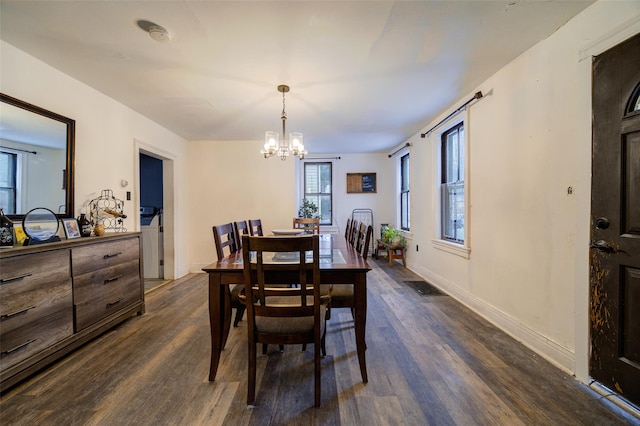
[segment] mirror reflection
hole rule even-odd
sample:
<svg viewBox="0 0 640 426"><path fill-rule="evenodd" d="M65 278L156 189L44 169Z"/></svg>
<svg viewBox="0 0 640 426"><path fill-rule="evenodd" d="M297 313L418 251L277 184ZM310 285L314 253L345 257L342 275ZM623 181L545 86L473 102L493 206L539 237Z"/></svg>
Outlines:
<svg viewBox="0 0 640 426"><path fill-rule="evenodd" d="M75 121L7 96L3 94L0 106L0 205L6 214L18 217L37 207L45 207L62 216L73 216L73 186L71 166Z"/></svg>

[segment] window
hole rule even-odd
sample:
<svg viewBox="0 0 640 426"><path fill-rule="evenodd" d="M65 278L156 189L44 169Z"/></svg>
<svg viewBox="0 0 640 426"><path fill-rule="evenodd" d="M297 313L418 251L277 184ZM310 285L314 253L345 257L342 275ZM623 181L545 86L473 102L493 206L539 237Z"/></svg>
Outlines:
<svg viewBox="0 0 640 426"><path fill-rule="evenodd" d="M442 142L441 149L441 239L463 244L464 240L465 208L465 199L464 170L465 166L464 137L464 123L462 122L443 133L441 137Z"/></svg>
<svg viewBox="0 0 640 426"><path fill-rule="evenodd" d="M410 199L409 195L410 177L410 158L408 153L400 157L400 228L406 231L410 231Z"/></svg>
<svg viewBox="0 0 640 426"><path fill-rule="evenodd" d="M0 154L0 205L3 209L5 214L16 214L17 184L17 154L2 151Z"/></svg>
<svg viewBox="0 0 640 426"><path fill-rule="evenodd" d="M321 225L332 225L332 162L304 162L304 198L313 201L318 207Z"/></svg>

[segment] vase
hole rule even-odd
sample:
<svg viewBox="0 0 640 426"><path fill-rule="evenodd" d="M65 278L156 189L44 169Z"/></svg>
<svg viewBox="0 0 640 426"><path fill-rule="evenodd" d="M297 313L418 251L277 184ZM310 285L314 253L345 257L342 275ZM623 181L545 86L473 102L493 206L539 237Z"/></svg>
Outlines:
<svg viewBox="0 0 640 426"><path fill-rule="evenodd" d="M94 228L94 232L96 236L101 236L105 235L105 228L103 224L101 223L97 223Z"/></svg>
<svg viewBox="0 0 640 426"><path fill-rule="evenodd" d="M89 237L91 234L92 230L92 226L91 222L87 219L85 214L81 214L79 218L78 219L78 224L80 228L80 231L81 237Z"/></svg>
<svg viewBox="0 0 640 426"><path fill-rule="evenodd" d="M12 248L14 244L14 235L13 222L4 214L3 209L0 208L0 248Z"/></svg>

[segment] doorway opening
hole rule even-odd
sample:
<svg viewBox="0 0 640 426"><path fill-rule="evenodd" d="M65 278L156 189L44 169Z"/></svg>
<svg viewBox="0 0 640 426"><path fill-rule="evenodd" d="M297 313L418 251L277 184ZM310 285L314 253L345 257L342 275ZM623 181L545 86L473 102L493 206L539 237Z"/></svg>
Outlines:
<svg viewBox="0 0 640 426"><path fill-rule="evenodd" d="M137 150L137 172L138 204L139 210L138 225L142 235L143 253L143 262L145 285L145 293L157 288L175 278L175 261L172 255L174 243L174 232L173 222L174 218L173 193L173 159L151 147L136 140Z"/></svg>

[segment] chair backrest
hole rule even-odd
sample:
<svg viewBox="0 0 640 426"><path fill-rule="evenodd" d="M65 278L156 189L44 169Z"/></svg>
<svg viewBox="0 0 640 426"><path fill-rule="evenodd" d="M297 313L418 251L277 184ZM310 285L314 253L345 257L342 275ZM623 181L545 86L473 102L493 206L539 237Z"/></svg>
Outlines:
<svg viewBox="0 0 640 426"><path fill-rule="evenodd" d="M364 241L360 250L358 250L359 252L365 260L367 259L369 250L370 242L372 237L373 229L372 225L367 225L365 233Z"/></svg>
<svg viewBox="0 0 640 426"><path fill-rule="evenodd" d="M254 320L255 316L272 317L302 317L317 316L318 322L320 318L320 303L321 299L320 288L319 235L309 235L295 238L287 237L271 237L243 236L243 255L244 281L246 293L249 333L253 333L255 325ZM278 275L277 282L270 282L269 277L270 271L277 271ZM312 251L312 262L307 262L306 255L308 251ZM280 284L299 284L299 286L293 286L285 287ZM287 261L281 263L276 260L279 256ZM252 252L255 252L255 259L252 259ZM290 260L295 257L295 261ZM252 305L249 301L254 301Z"/></svg>
<svg viewBox="0 0 640 426"><path fill-rule="evenodd" d="M256 219L252 220L249 220L249 234L252 236L263 236L263 231L262 226L261 219Z"/></svg>
<svg viewBox="0 0 640 426"><path fill-rule="evenodd" d="M348 238L348 242L353 246L355 245L359 227L359 223L356 219L352 220L352 224L350 234Z"/></svg>
<svg viewBox="0 0 640 426"><path fill-rule="evenodd" d="M304 229L307 231L312 231L309 233L316 234L320 234L320 229L319 218L293 218L293 229Z"/></svg>
<svg viewBox="0 0 640 426"><path fill-rule="evenodd" d="M361 222L357 230L355 247L357 251L361 253L365 238L367 230L367 225L363 222Z"/></svg>
<svg viewBox="0 0 640 426"><path fill-rule="evenodd" d="M218 260L222 259L232 253L238 251L233 223L223 224L224 225L213 226L213 231L214 239ZM225 253L226 249L229 252Z"/></svg>
<svg viewBox="0 0 640 426"><path fill-rule="evenodd" d="M352 220L351 218L348 218L345 230L345 237L348 241L350 233L351 232Z"/></svg>
<svg viewBox="0 0 640 426"><path fill-rule="evenodd" d="M234 229L236 238L237 248L238 251L242 249L242 241L241 236L244 235L249 235L249 231L248 224L246 220L235 222L234 223Z"/></svg>

